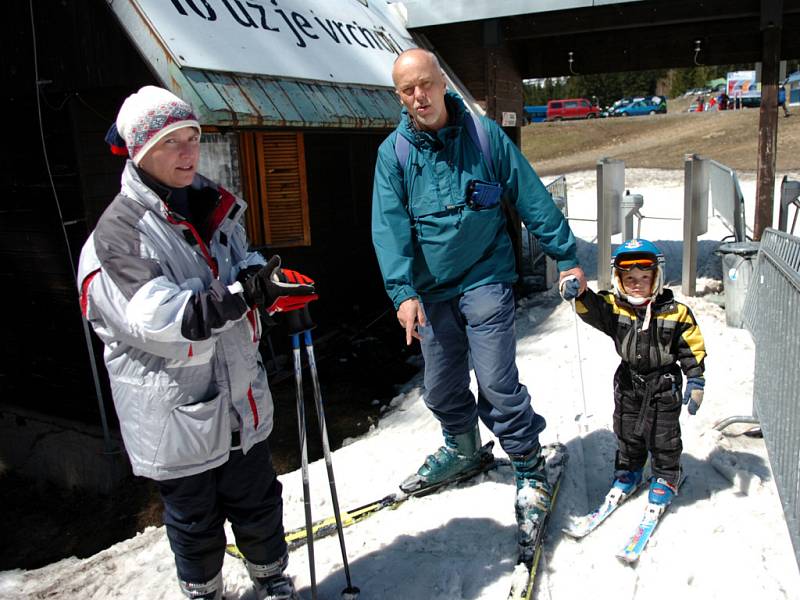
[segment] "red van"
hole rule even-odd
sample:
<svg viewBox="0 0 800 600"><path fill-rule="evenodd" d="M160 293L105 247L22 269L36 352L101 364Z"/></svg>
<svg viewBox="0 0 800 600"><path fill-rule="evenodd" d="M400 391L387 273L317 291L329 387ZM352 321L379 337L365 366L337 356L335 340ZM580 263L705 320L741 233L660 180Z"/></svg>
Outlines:
<svg viewBox="0 0 800 600"><path fill-rule="evenodd" d="M589 100L584 98L577 98L573 99L550 100L547 105L547 121L558 121L568 119L583 119L596 118L600 116L600 110L598 106L593 106Z"/></svg>

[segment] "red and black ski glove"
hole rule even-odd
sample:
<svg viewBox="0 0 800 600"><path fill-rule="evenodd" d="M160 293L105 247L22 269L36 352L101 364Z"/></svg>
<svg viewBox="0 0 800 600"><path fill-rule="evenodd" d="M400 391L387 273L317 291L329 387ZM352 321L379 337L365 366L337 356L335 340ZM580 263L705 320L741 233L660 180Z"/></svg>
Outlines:
<svg viewBox="0 0 800 600"><path fill-rule="evenodd" d="M284 312L301 308L318 297L315 293L313 280L297 272L280 268L281 260L279 256L275 255L261 268L257 272L246 277L242 282L244 297L249 305L259 305L271 315L277 312Z"/></svg>
<svg viewBox="0 0 800 600"><path fill-rule="evenodd" d="M287 269L277 269L278 285L294 291L290 294L276 297L273 303L267 308L267 312L271 315L277 312L287 312L300 309L304 307L310 302L319 298L315 292L314 283L312 279L296 271Z"/></svg>

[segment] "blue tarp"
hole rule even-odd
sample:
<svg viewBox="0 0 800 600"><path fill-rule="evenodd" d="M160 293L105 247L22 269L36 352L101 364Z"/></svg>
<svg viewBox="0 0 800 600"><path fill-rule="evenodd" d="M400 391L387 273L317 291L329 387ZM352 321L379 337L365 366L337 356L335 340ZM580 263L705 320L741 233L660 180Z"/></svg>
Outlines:
<svg viewBox="0 0 800 600"><path fill-rule="evenodd" d="M525 105L523 109L525 116L528 122L540 122L546 120L547 110L547 105Z"/></svg>

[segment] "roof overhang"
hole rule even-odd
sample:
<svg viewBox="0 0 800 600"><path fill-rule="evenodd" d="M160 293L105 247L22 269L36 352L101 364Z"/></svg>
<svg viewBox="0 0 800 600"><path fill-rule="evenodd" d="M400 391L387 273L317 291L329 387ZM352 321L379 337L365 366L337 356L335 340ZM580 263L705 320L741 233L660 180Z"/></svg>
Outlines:
<svg viewBox="0 0 800 600"><path fill-rule="evenodd" d="M477 48L489 49L501 46L507 48L523 78L529 78L727 64L752 63L763 60L765 30L781 29L780 59L793 59L800 55L800 0L773 2L766 0L577 0L499 0L495 3L476 0L409 0L404 3L407 29L413 33L423 35L446 55L442 48L454 39L471 39Z"/></svg>
<svg viewBox="0 0 800 600"><path fill-rule="evenodd" d="M398 52L416 45L393 10L381 2L369 2L367 7L358 0L282 0L280 7L229 0L117 0L109 5L132 41L162 85L193 104L203 124L221 126L356 128L394 128L401 110L391 82L391 67Z"/></svg>
<svg viewBox="0 0 800 600"><path fill-rule="evenodd" d="M554 11L559 11L612 4L618 4L644 1L642 0L507 0L496 2L486 2L486 0L408 0L403 2L407 15L407 27L411 29L456 23Z"/></svg>

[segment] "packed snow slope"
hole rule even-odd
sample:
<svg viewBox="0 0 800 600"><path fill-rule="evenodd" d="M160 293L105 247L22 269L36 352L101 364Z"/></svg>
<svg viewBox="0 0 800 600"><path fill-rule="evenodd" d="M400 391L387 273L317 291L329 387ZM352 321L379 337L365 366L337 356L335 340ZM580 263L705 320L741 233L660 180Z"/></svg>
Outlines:
<svg viewBox="0 0 800 600"><path fill-rule="evenodd" d="M707 348L705 400L697 416L682 415L685 483L636 567L622 565L614 556L634 530L646 501L646 493L623 505L603 526L580 542L560 533L571 517L584 514L601 501L611 482L616 441L611 429L612 375L618 361L610 338L576 321L571 309L554 291L534 295L519 302L516 325L519 369L537 410L548 420L541 442L560 441L568 446L570 457L546 543L535 597L653 600L727 600L731 598L800 599L800 577L763 441L740 435L749 426L733 425L720 434L712 426L725 417L751 414L754 346L748 331L726 326L724 309L707 297L684 298L680 293L682 172L629 172L630 190L644 194L642 236L659 243L667 255L667 277L678 297L691 307L704 333ZM516 557L513 477L509 467L501 467L466 484L386 510L344 531L353 583L361 588L363 600L505 599ZM86 560L68 559L34 571L0 572L1 598L96 599L179 599L173 560L163 528L151 528ZM332 454L340 502L344 509L387 495L441 443L440 427L423 404L420 374L401 389L377 427ZM315 544L319 599L337 599L346 582L336 535ZM719 259L712 251L728 231L713 217L701 247L698 291L719 287ZM594 172L568 174L570 217L594 219ZM286 528L303 524L303 502L300 472L283 475ZM312 510L316 519L332 513L324 461L317 461L310 469ZM224 569L226 599L248 598L248 581L243 564L227 556ZM573 227L580 239L580 257L590 278L597 279L592 222L574 221ZM307 550L303 548L291 552L289 570L304 598L311 598ZM754 180L744 178L745 196L753 197ZM311 416L309 435L316 435L316 424ZM493 437L483 428L484 442Z"/></svg>

